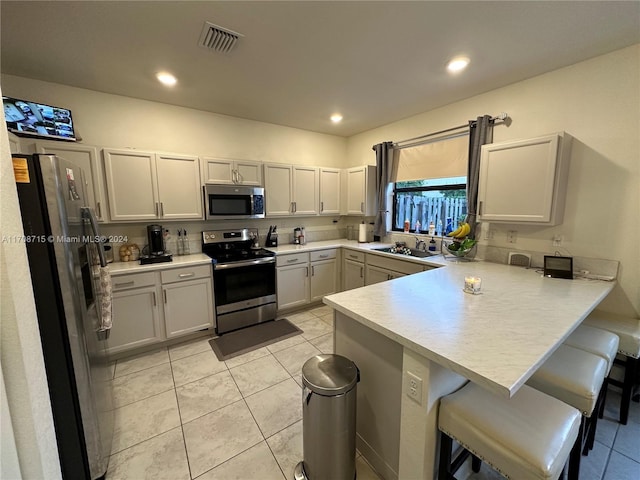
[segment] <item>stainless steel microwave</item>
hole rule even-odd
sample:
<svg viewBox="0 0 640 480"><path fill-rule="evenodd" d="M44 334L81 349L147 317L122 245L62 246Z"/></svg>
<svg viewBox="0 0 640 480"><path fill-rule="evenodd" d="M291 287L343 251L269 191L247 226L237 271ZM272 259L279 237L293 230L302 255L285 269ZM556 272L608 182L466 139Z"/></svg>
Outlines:
<svg viewBox="0 0 640 480"><path fill-rule="evenodd" d="M265 218L264 195L264 188L260 187L239 186L233 185L204 185L205 215L205 220L229 219Z"/></svg>

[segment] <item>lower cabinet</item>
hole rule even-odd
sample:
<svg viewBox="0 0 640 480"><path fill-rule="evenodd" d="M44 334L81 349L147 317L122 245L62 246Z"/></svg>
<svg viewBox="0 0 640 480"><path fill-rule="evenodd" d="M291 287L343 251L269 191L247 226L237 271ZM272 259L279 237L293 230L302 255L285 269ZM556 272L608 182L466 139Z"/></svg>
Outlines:
<svg viewBox="0 0 640 480"><path fill-rule="evenodd" d="M361 287L365 285L365 254L362 252L353 251L355 250L344 249L343 256L343 290L349 290Z"/></svg>
<svg viewBox="0 0 640 480"><path fill-rule="evenodd" d="M278 310L284 310L302 306L320 300L325 296L336 292L338 283L337 270L336 249L323 250L301 253L278 255L276 258Z"/></svg>
<svg viewBox="0 0 640 480"><path fill-rule="evenodd" d="M210 265L199 265L190 267L182 267L150 272L112 276L113 293L112 310L113 324L108 342L110 355L157 343L166 340L213 327L214 321L212 278Z"/></svg>
<svg viewBox="0 0 640 480"><path fill-rule="evenodd" d="M406 275L406 274L389 270L383 268L370 265L367 265L366 270L365 276L366 280L365 284L370 285L401 277Z"/></svg>
<svg viewBox="0 0 640 480"><path fill-rule="evenodd" d="M197 266L169 270L161 272L165 329L167 338L172 338L212 327L214 315L213 308L213 298L211 270L209 266Z"/></svg>

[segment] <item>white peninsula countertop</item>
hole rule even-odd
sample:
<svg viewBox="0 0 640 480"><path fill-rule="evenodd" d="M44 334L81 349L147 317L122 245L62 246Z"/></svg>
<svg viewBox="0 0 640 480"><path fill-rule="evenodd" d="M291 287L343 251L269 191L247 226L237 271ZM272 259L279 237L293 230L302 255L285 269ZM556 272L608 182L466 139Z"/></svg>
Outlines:
<svg viewBox="0 0 640 480"><path fill-rule="evenodd" d="M467 378L503 396L512 396L519 388L614 287L615 282L581 279L570 280L546 278L534 270L480 261L445 261L440 257L435 261L444 267L324 297L324 303L360 323L428 359ZM465 276L482 277L482 293L474 296L463 291Z"/></svg>

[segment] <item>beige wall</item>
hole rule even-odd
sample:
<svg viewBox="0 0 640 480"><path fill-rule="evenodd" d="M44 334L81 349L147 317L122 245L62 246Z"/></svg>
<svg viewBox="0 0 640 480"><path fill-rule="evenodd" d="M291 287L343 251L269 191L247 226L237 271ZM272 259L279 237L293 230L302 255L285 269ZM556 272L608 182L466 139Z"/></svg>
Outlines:
<svg viewBox="0 0 640 480"><path fill-rule="evenodd" d="M271 162L333 167L343 166L346 150L346 138L222 115L191 109L77 88L8 75L2 75L2 88L6 95L47 103L71 109L78 132L82 137L82 143L105 147L129 147L138 149Z"/></svg>
<svg viewBox="0 0 640 480"><path fill-rule="evenodd" d="M619 284L600 307L604 310L637 316L640 311L640 195L640 44L477 96L351 137L347 146L347 167L375 162L371 146L382 141L405 139L463 124L480 115L507 112L513 120L510 126L501 125L494 128L494 141L523 138L564 130L574 137L564 220L563 224L550 228L513 225L508 226L492 225L495 235L493 240L482 242L492 245L552 253L556 250L569 255L612 259L621 261ZM518 230L516 245L506 244L506 230ZM553 247L551 240L556 234L565 236L562 248Z"/></svg>

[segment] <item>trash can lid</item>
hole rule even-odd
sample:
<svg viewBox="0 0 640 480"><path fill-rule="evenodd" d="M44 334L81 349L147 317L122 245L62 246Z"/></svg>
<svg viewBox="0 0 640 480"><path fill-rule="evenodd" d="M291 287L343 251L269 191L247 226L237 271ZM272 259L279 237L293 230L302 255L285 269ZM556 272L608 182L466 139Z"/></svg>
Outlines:
<svg viewBox="0 0 640 480"><path fill-rule="evenodd" d="M308 359L303 366L302 371L302 382L315 393L327 396L333 396L345 393L352 389L359 380L359 373L355 364L350 360L344 356L333 354L321 354Z"/></svg>

